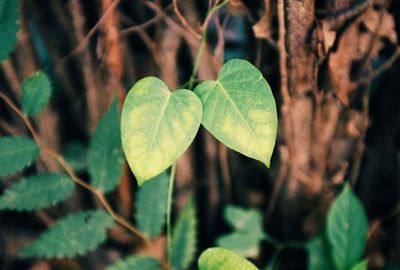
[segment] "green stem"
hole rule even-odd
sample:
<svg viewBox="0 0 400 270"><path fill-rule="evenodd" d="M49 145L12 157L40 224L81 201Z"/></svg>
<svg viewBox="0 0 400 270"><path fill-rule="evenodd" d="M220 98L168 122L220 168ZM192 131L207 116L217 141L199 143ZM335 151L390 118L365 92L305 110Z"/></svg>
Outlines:
<svg viewBox="0 0 400 270"><path fill-rule="evenodd" d="M172 209L173 191L175 175L176 168L176 164L174 164L171 169L171 171L169 181L168 195L167 206L167 247L168 261L170 266L170 254L172 246L172 235L171 231L172 231L171 217Z"/></svg>
<svg viewBox="0 0 400 270"><path fill-rule="evenodd" d="M201 60L204 53L205 48L207 44L207 34L208 22L213 14L221 8L225 6L229 1L230 0L225 0L220 4L212 8L207 12L207 16L206 17L200 45L199 50L196 56L193 69L191 76L189 80L189 85L188 89L193 91L193 85L195 81L195 79Z"/></svg>

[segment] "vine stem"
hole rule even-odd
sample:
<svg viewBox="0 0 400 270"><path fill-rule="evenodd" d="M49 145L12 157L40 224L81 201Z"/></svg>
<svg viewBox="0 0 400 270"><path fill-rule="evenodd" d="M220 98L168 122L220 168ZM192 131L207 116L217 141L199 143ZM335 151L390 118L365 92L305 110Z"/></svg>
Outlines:
<svg viewBox="0 0 400 270"><path fill-rule="evenodd" d="M195 79L200 63L201 60L204 53L205 48L207 44L207 32L208 26L213 14L226 5L230 0L225 0L220 4L212 8L208 11L205 19L204 22L201 27L202 31L201 41L200 44L198 52L196 56L192 73L189 80L189 89L192 90Z"/></svg>
<svg viewBox="0 0 400 270"><path fill-rule="evenodd" d="M171 220L172 208L173 192L175 176L176 167L176 163L172 166L169 181L167 205L167 245L168 263L169 261L170 255L172 247L172 225Z"/></svg>
<svg viewBox="0 0 400 270"><path fill-rule="evenodd" d="M69 164L62 156L52 149L43 146L40 141L39 136L37 133L28 117L24 114L12 100L7 96L4 93L0 92L0 98L4 100L21 118L29 130L32 136L40 148L42 152L47 154L57 161L64 171L69 175L73 182L81 186L89 191L94 194L108 213L115 221L135 235L140 238L143 242L148 243L148 238L144 235L137 229L127 220L123 217L114 211L110 204L102 192L102 191L96 188L90 184L86 182L78 176Z"/></svg>

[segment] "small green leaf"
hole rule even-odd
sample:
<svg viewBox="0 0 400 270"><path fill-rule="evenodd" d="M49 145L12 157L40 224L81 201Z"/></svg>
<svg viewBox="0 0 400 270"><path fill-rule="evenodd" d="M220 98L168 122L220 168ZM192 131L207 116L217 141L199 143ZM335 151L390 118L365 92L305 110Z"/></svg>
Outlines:
<svg viewBox="0 0 400 270"><path fill-rule="evenodd" d="M257 270L259 269L249 261L242 257L238 254L232 251L226 249L220 248L209 248L202 253L198 261L199 270Z"/></svg>
<svg viewBox="0 0 400 270"><path fill-rule="evenodd" d="M40 113L48 103L50 99L52 92L52 88L51 83L47 76L43 71L40 71L35 74L24 81L22 88L21 100L22 110L28 117L34 116Z"/></svg>
<svg viewBox="0 0 400 270"><path fill-rule="evenodd" d="M22 211L30 211L35 210L53 205L68 198L74 189L74 184L68 176L64 174L47 173L47 174L36 175L24 179L11 185L0 198L0 209L6 209Z"/></svg>
<svg viewBox="0 0 400 270"><path fill-rule="evenodd" d="M117 104L117 99L115 99L108 110L99 122L94 134L90 145L88 163L88 169L93 186L105 192L112 191L119 183L120 178L122 174L123 164L123 157L119 125L119 114Z"/></svg>
<svg viewBox="0 0 400 270"><path fill-rule="evenodd" d="M137 193L136 206L136 218L138 229L145 233L147 235L152 238L157 236L161 233L164 226L165 225L167 208L166 202L168 197L168 186L169 178L168 169L159 175L145 182L139 189Z"/></svg>
<svg viewBox="0 0 400 270"><path fill-rule="evenodd" d="M62 150L62 155L64 158L73 169L77 172L82 172L86 169L88 161L87 155L88 155L86 147L81 143L77 141L72 141L64 146Z"/></svg>
<svg viewBox="0 0 400 270"><path fill-rule="evenodd" d="M324 233L310 241L306 247L308 254L308 270L335 269L330 254L330 248L325 233Z"/></svg>
<svg viewBox="0 0 400 270"><path fill-rule="evenodd" d="M38 158L39 154L39 148L37 144L32 140L24 137L0 137L0 176L3 176L23 170L27 166L29 166L32 162Z"/></svg>
<svg viewBox="0 0 400 270"><path fill-rule="evenodd" d="M122 261L120 261L113 265L107 268L106 270L161 270L161 266L159 262L154 258L149 256L144 256L134 255L136 256L132 256L128 257Z"/></svg>
<svg viewBox="0 0 400 270"><path fill-rule="evenodd" d="M249 209L249 210L229 205L224 210L224 219L233 227L234 231L231 233L220 236L217 240L217 244L218 246L232 250L245 257L255 257L259 254L260 241L266 238L265 234L262 227L262 216L260 212L255 209Z"/></svg>
<svg viewBox="0 0 400 270"><path fill-rule="evenodd" d="M147 77L137 82L129 92L123 105L121 122L122 140L124 151L129 164L140 186L145 181L159 174L176 162L179 157L184 153L194 139L200 125L202 116L202 108L201 103L194 93L188 90L183 89L177 90L171 93L166 85L159 79L155 77Z"/></svg>
<svg viewBox="0 0 400 270"><path fill-rule="evenodd" d="M190 199L185 207L176 224L174 227L172 238L172 247L169 256L169 261L175 270L183 270L189 267L193 260L196 252L197 247L197 224L196 213L194 203L192 199Z"/></svg>
<svg viewBox="0 0 400 270"><path fill-rule="evenodd" d="M234 59L227 62L222 68L219 73L217 81L204 81L195 88L195 92L199 97L203 104L204 114L202 122L206 129L213 134L216 138L229 147L245 155L258 160L264 163L269 167L271 156L274 148L277 130L277 113L275 101L271 91L270 87L259 70L247 61L238 59Z"/></svg>
<svg viewBox="0 0 400 270"><path fill-rule="evenodd" d="M13 49L15 45L17 40L16 35L19 29L17 22L20 16L18 11L19 1L17 0L0 0L0 30L1 28L0 35L0 63L7 58L9 54Z"/></svg>
<svg viewBox="0 0 400 270"><path fill-rule="evenodd" d="M366 242L368 226L368 222L366 214L362 204L353 192L347 183L343 190L335 200L328 214L327 231L328 239L331 246L331 255L337 270L348 270L355 264L358 262L364 252Z"/></svg>
<svg viewBox="0 0 400 270"><path fill-rule="evenodd" d="M106 239L106 229L112 227L114 224L113 219L104 210L94 210L90 211L83 211L73 214L71 214L60 220L49 229L42 234L33 244L23 249L21 255L25 257L61 258L70 258L78 255L82 255L94 249Z"/></svg>
<svg viewBox="0 0 400 270"><path fill-rule="evenodd" d="M368 260L363 260L352 267L351 270L367 270L368 268Z"/></svg>

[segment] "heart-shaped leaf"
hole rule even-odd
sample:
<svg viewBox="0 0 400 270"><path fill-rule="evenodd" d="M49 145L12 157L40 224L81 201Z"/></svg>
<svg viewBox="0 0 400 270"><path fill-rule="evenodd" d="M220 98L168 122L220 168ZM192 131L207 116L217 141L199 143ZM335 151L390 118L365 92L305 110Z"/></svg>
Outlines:
<svg viewBox="0 0 400 270"><path fill-rule="evenodd" d="M246 60L233 59L227 62L220 70L217 81L204 81L196 87L195 92L202 101L204 113L202 123L216 138L231 148L245 155L258 160L264 163L269 167L271 157L275 143L277 128L277 114L275 101L270 88L267 82L258 69Z"/></svg>
<svg viewBox="0 0 400 270"><path fill-rule="evenodd" d="M199 269L202 270L257 270L259 269L249 261L242 257L236 253L227 249L221 248L210 248L202 253L198 261Z"/></svg>
<svg viewBox="0 0 400 270"><path fill-rule="evenodd" d="M159 79L155 77L147 77L137 82L130 91L127 96L123 106L121 120L122 143L125 154L129 164L138 181L139 185L145 181L157 175L176 162L177 160L189 146L193 140L197 132L201 122L202 116L202 106L200 101L193 92L183 89L177 90L171 93L166 85Z"/></svg>

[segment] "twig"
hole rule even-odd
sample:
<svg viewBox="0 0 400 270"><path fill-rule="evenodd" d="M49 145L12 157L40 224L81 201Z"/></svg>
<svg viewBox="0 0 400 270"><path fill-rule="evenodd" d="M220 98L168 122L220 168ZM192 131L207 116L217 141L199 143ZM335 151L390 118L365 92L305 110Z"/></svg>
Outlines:
<svg viewBox="0 0 400 270"><path fill-rule="evenodd" d="M72 181L88 190L96 196L106 210L114 220L137 236L146 243L148 242L148 238L139 231L127 220L118 214L114 211L102 192L80 178L77 175L72 168L64 158L53 150L45 147L41 144L40 140L30 120L7 96L0 92L0 98L4 100L22 119L28 128L32 135L34 139L39 146L42 151L55 159L70 177Z"/></svg>
<svg viewBox="0 0 400 270"><path fill-rule="evenodd" d="M179 20L185 29L195 38L199 40L201 37L201 35L195 31L193 29L189 24L187 21L184 17L179 10L177 2L177 0L173 0L173 3L174 11Z"/></svg>

